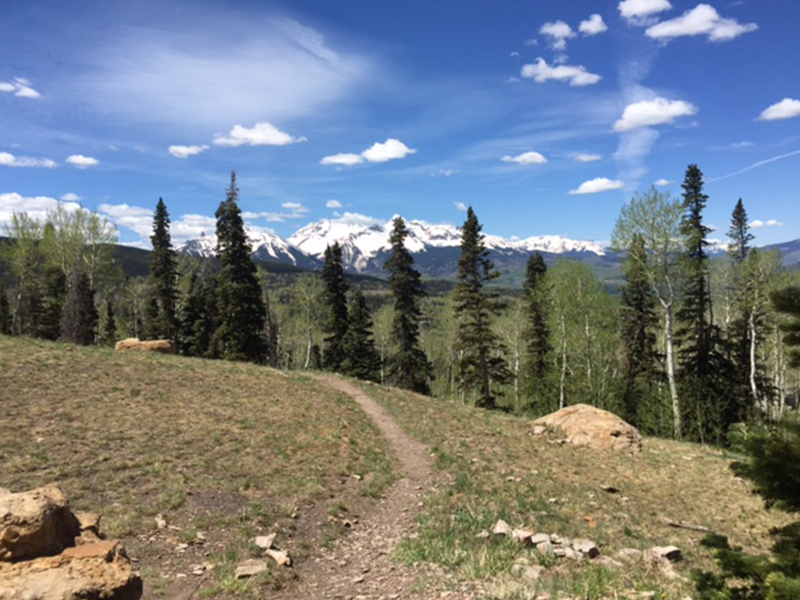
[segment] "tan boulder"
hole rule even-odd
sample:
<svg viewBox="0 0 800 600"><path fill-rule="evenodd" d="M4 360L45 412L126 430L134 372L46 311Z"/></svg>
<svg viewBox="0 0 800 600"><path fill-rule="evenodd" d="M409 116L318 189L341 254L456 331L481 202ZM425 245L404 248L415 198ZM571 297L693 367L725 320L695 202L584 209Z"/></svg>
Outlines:
<svg viewBox="0 0 800 600"><path fill-rule="evenodd" d="M612 413L607 411L583 404L575 404L533 421L534 426L544 426L561 432L571 444L578 446L585 446L597 449L604 449L640 452L642 447L642 439L637 429Z"/></svg>
<svg viewBox="0 0 800 600"><path fill-rule="evenodd" d="M175 343L171 340L140 340L137 338L127 338L116 343L115 350L132 350L150 352L156 352L166 354L177 354Z"/></svg>
<svg viewBox="0 0 800 600"><path fill-rule="evenodd" d="M74 545L74 539L80 532L80 526L78 521L69 509L66 498L56 486L47 486L20 493L0 493L0 561L16 561L59 554L67 547Z"/></svg>

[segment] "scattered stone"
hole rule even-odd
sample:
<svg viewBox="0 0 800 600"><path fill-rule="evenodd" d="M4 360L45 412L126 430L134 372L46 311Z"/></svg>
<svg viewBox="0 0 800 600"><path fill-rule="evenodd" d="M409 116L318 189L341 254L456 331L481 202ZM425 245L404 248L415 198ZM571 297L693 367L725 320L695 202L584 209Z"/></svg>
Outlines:
<svg viewBox="0 0 800 600"><path fill-rule="evenodd" d="M573 549L582 554L591 558L597 557L600 553L600 551L596 544L593 541L580 539L575 539L577 540L573 540L572 545Z"/></svg>
<svg viewBox="0 0 800 600"><path fill-rule="evenodd" d="M532 542L532 537L534 533L531 529L523 528L512 530L512 537L517 540L521 544L526 545L530 545Z"/></svg>
<svg viewBox="0 0 800 600"><path fill-rule="evenodd" d="M600 556L594 561L598 564L611 568L622 568L625 566L621 562L611 557L607 556Z"/></svg>
<svg viewBox="0 0 800 600"><path fill-rule="evenodd" d="M512 532L511 528L504 520L499 519L493 528L492 533L496 536L502 536L507 537L511 536Z"/></svg>
<svg viewBox="0 0 800 600"><path fill-rule="evenodd" d="M676 562L682 560L682 552L677 546L666 546L664 547L653 547L649 551L653 557L665 559L671 562Z"/></svg>
<svg viewBox="0 0 800 600"><path fill-rule="evenodd" d="M288 567L291 566L291 559L288 554L284 551L270 548L265 550L265 554L271 558L280 566L284 566Z"/></svg>
<svg viewBox="0 0 800 600"><path fill-rule="evenodd" d="M546 542L551 542L552 540L549 534L540 533L538 534L534 534L530 539L531 544L536 545Z"/></svg>
<svg viewBox="0 0 800 600"><path fill-rule="evenodd" d="M160 513L155 516L155 521L157 529L161 530L166 528L167 527L167 523L165 517L161 514Z"/></svg>
<svg viewBox="0 0 800 600"><path fill-rule="evenodd" d="M611 485L601 485L600 488L604 491L611 494L615 494L620 492L619 488L616 487Z"/></svg>
<svg viewBox="0 0 800 600"><path fill-rule="evenodd" d="M154 352L173 355L177 353L175 343L171 340L155 340L143 341L136 338L127 338L116 343L115 350L129 350L149 352Z"/></svg>
<svg viewBox="0 0 800 600"><path fill-rule="evenodd" d="M479 539L485 539L489 538L491 534L488 530L482 530L482 531L478 533L475 537Z"/></svg>
<svg viewBox="0 0 800 600"><path fill-rule="evenodd" d="M553 548L553 555L557 558L561 558L566 557L567 551L567 549L559 546Z"/></svg>
<svg viewBox="0 0 800 600"><path fill-rule="evenodd" d="M365 577L362 575L360 575L352 580L352 583L357 584L363 583L365 581Z"/></svg>
<svg viewBox="0 0 800 600"><path fill-rule="evenodd" d="M268 566L266 562L258 560L250 559L237 566L234 575L235 579L243 579L253 577L267 570Z"/></svg>
<svg viewBox="0 0 800 600"><path fill-rule="evenodd" d="M616 553L617 558L626 562L636 562L641 560L644 553L640 550L632 548L623 548Z"/></svg>
<svg viewBox="0 0 800 600"><path fill-rule="evenodd" d="M541 556L554 556L554 548L550 540L543 542L536 545L537 550Z"/></svg>
<svg viewBox="0 0 800 600"><path fill-rule="evenodd" d="M641 451L642 443L641 436L637 429L610 412L584 404L576 404L563 409L534 421L534 425L540 425L561 430L566 437L568 442L577 446L586 446L591 448L629 451L637 453Z"/></svg>
<svg viewBox="0 0 800 600"><path fill-rule="evenodd" d="M551 534L550 536L550 540L553 544L560 545L566 542L565 541L560 535L556 534Z"/></svg>
<svg viewBox="0 0 800 600"><path fill-rule="evenodd" d="M276 537L276 533L273 533L266 536L257 536L253 539L253 543L257 546L263 550L267 550L273 547L273 544Z"/></svg>

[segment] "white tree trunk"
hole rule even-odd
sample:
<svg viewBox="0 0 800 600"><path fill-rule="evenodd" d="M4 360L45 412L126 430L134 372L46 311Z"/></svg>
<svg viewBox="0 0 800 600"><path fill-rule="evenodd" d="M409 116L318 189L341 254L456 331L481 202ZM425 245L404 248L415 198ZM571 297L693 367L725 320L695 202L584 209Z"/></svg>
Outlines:
<svg viewBox="0 0 800 600"><path fill-rule="evenodd" d="M680 407L675 375L675 370L673 324L673 316L671 303L667 304L663 303L665 314L665 322L664 322L666 365L673 415L673 428L675 439L681 439L682 435L681 430L681 420Z"/></svg>

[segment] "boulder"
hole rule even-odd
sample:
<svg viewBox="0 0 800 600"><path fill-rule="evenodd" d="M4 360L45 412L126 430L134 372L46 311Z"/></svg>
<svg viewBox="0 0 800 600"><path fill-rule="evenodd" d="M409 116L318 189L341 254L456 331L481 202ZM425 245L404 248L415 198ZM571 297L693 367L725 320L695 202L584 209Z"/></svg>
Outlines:
<svg viewBox="0 0 800 600"><path fill-rule="evenodd" d="M115 350L130 350L150 352L155 352L173 355L177 353L175 343L171 340L151 340L143 341L136 338L127 338L127 339L117 342L115 346Z"/></svg>
<svg viewBox="0 0 800 600"><path fill-rule="evenodd" d="M534 421L534 426L544 426L561 432L566 438L568 442L576 446L584 446L596 449L603 449L628 451L636 453L641 452L642 444L641 436L637 429L612 413L607 411L583 404L576 404L563 409Z"/></svg>
<svg viewBox="0 0 800 600"><path fill-rule="evenodd" d="M47 486L20 493L0 493L0 561L13 562L39 557L57 555L67 547L74 545L74 538L80 534L80 524L68 507L67 499L56 486Z"/></svg>

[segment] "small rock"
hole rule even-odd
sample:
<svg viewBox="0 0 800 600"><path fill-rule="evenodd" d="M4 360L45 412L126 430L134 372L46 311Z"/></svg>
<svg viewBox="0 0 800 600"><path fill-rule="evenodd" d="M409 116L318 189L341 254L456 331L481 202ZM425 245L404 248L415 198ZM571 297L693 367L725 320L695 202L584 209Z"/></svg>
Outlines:
<svg viewBox="0 0 800 600"><path fill-rule="evenodd" d="M284 551L274 549L270 548L265 550L265 554L271 558L280 566L284 566L288 567L292 565L291 559L288 554Z"/></svg>
<svg viewBox="0 0 800 600"><path fill-rule="evenodd" d="M617 558L626 562L633 562L640 561L643 555L642 551L634 548L623 548L616 553Z"/></svg>
<svg viewBox="0 0 800 600"><path fill-rule="evenodd" d="M601 485L600 488L604 491L608 493L613 494L619 493L620 489L616 487L611 485Z"/></svg>
<svg viewBox="0 0 800 600"><path fill-rule="evenodd" d="M554 547L553 552L554 556L558 558L561 558L566 557L566 549L562 547Z"/></svg>
<svg viewBox="0 0 800 600"><path fill-rule="evenodd" d="M503 536L507 537L511 536L512 532L511 528L504 520L499 519L493 528L492 533L496 536Z"/></svg>
<svg viewBox="0 0 800 600"><path fill-rule="evenodd" d="M484 539L489 538L491 534L488 530L482 530L482 531L478 533L475 537L479 539Z"/></svg>
<svg viewBox="0 0 800 600"><path fill-rule="evenodd" d="M365 581L365 577L362 575L360 575L352 580L352 583L357 584L363 583Z"/></svg>
<svg viewBox="0 0 800 600"><path fill-rule="evenodd" d="M671 562L674 562L682 560L682 553L680 549L675 546L667 546L663 547L654 547L650 549L650 552L654 557L666 559Z"/></svg>
<svg viewBox="0 0 800 600"><path fill-rule="evenodd" d="M608 556L601 556L596 559L595 563L611 568L623 568L624 566L622 563L615 559Z"/></svg>
<svg viewBox="0 0 800 600"><path fill-rule="evenodd" d="M530 582L534 582L539 580L541 576L545 569L541 566L538 565L534 566L528 566L524 568L521 572L519 576L524 580Z"/></svg>
<svg viewBox="0 0 800 600"><path fill-rule="evenodd" d="M161 530L166 528L167 524L166 520L163 515L159 513L159 514L156 515L155 520L156 525L157 529Z"/></svg>
<svg viewBox="0 0 800 600"><path fill-rule="evenodd" d="M546 556L554 556L554 548L549 540L544 542L543 542L536 545L537 550L541 555Z"/></svg>
<svg viewBox="0 0 800 600"><path fill-rule="evenodd" d="M530 539L531 544L536 545L546 542L552 542L550 534L539 533L532 536Z"/></svg>
<svg viewBox="0 0 800 600"><path fill-rule="evenodd" d="M583 540L579 539L577 540L573 540L572 547L578 552L590 558L595 558L600 554L600 550L594 542L589 540Z"/></svg>
<svg viewBox="0 0 800 600"><path fill-rule="evenodd" d="M273 547L273 544L276 537L276 533L274 533L264 536L257 536L253 539L253 543L264 551Z"/></svg>
<svg viewBox="0 0 800 600"><path fill-rule="evenodd" d="M527 545L531 544L532 537L535 533L531 530L526 528L521 528L512 531L512 537L517 540L520 544Z"/></svg>
<svg viewBox="0 0 800 600"><path fill-rule="evenodd" d="M235 579L243 579L252 577L266 571L268 567L267 562L256 560L247 560L236 567L234 575Z"/></svg>
<svg viewBox="0 0 800 600"><path fill-rule="evenodd" d="M557 534L551 534L550 536L550 540L553 544L560 545L564 543L564 538Z"/></svg>
<svg viewBox="0 0 800 600"><path fill-rule="evenodd" d="M546 427L545 427L541 425L537 425L533 426L532 431L533 435L538 436L539 436L543 435L546 431Z"/></svg>

